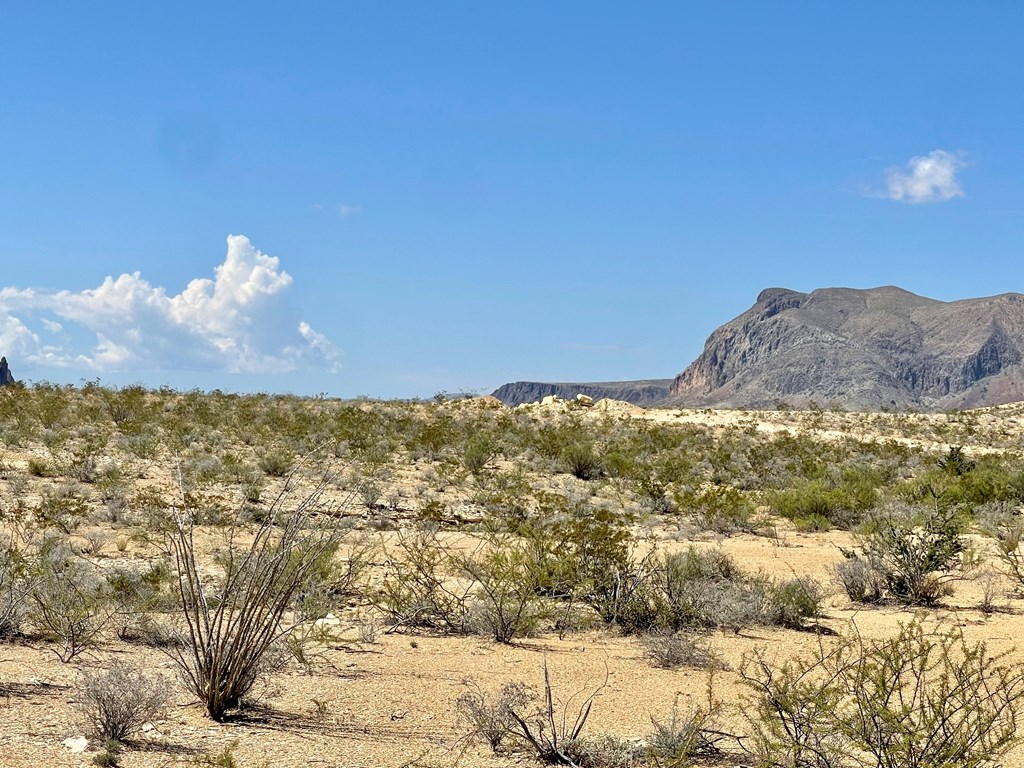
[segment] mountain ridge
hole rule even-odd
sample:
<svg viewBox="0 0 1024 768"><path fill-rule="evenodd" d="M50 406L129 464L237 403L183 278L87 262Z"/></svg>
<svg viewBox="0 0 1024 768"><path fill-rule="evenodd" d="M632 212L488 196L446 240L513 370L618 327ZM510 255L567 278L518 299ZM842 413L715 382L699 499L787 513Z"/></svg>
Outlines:
<svg viewBox="0 0 1024 768"><path fill-rule="evenodd" d="M796 406L833 401L850 408L906 408L934 410L992 405L1024 399L1024 295L1012 293L946 302L917 295L893 285L867 289L827 288L804 293L784 288L768 288L760 292L752 308L713 331L697 359L674 379L670 392L672 403L692 407L773 407L782 401Z"/></svg>

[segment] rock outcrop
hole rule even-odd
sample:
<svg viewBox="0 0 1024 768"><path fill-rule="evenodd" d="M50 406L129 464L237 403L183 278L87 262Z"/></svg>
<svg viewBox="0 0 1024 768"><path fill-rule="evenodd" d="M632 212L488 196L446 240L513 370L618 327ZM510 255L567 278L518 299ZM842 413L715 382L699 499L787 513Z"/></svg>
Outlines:
<svg viewBox="0 0 1024 768"><path fill-rule="evenodd" d="M505 384L494 391L493 396L510 406L542 401L545 397L552 396L562 400L575 400L580 393L594 401L607 398L626 402L643 407L648 407L662 403L668 398L671 379L631 381L586 383L548 383L521 381Z"/></svg>
<svg viewBox="0 0 1024 768"><path fill-rule="evenodd" d="M782 401L794 405L839 403L845 407L863 409L896 408L931 409L966 408L1024 400L1024 295L1012 293L992 297L945 302L924 298L893 286L870 289L823 288L806 294L781 288L765 289L749 310L711 333L701 355L671 383L672 403L692 407L774 407Z"/></svg>
<svg viewBox="0 0 1024 768"><path fill-rule="evenodd" d="M0 357L0 386L6 386L4 385L14 384L16 380L12 377L6 357Z"/></svg>

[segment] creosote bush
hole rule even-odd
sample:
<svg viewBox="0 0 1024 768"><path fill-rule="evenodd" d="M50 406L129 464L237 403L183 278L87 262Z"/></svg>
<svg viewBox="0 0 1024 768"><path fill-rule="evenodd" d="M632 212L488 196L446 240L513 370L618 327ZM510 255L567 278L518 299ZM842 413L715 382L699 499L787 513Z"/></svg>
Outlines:
<svg viewBox="0 0 1024 768"><path fill-rule="evenodd" d="M855 549L842 551L847 560L836 567L836 578L853 601L877 602L885 598L908 604L934 605L942 598L952 594L952 581L960 576L960 571L969 564L962 517L954 510L893 504L873 519L868 533L863 536Z"/></svg>
<svg viewBox="0 0 1024 768"><path fill-rule="evenodd" d="M817 654L774 664L763 650L748 656L740 673L750 692L744 708L751 730L751 750L763 767L822 768L980 768L999 765L1000 757L1019 741L1018 724L1024 699L1024 672L1007 664L1005 655L990 655L984 643L968 643L957 629L929 634L918 623L902 625L897 636L877 641L846 637L831 646L821 645Z"/></svg>

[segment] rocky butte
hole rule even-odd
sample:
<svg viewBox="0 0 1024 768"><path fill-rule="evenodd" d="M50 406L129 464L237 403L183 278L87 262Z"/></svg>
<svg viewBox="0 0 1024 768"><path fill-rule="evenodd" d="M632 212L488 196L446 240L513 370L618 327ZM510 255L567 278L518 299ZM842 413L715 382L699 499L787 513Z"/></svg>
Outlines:
<svg viewBox="0 0 1024 768"><path fill-rule="evenodd" d="M0 386L14 384L15 380L10 371L6 357L0 357Z"/></svg>
<svg viewBox="0 0 1024 768"><path fill-rule="evenodd" d="M774 407L783 402L802 407L813 401L823 406L833 403L856 409L903 408L937 410L995 405L1024 399L1024 294L1009 293L991 297L945 302L922 297L895 286L867 289L829 288L803 293L783 288L764 289L750 309L715 330L705 342L703 353L673 380L670 390L671 403L687 407Z"/></svg>

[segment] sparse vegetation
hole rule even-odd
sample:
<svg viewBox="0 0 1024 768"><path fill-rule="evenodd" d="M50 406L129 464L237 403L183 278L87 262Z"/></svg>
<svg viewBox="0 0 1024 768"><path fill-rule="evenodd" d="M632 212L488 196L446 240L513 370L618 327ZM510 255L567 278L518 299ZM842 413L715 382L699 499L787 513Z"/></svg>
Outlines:
<svg viewBox="0 0 1024 768"><path fill-rule="evenodd" d="M173 658L185 686L163 686L187 717L205 715L263 718L286 733L295 696L276 700L275 690L345 678L345 689L302 699L324 702L307 733L370 727L344 698L391 664L419 691L428 683L423 663L408 677L409 659L452 653L455 665L521 658L539 648L578 651L581 664L606 644L616 688L631 691L641 676L651 686L653 721L649 733L597 734L588 713L602 701L579 678L558 687L580 695L559 703L549 680L540 695L489 674L449 701L447 714L475 735L460 747L508 754L525 748L544 760L597 768L688 765L705 758L739 762L739 742L720 725L735 720L734 702L672 700L699 675L747 675L752 719L738 737L769 766L841 767L919 765L895 742L912 738L911 724L885 744L886 763L850 718L881 695L873 668L894 669L909 688L964 696L981 716L960 724L935 698L906 721L935 725L964 765L986 766L979 753L1014 748L1001 717L1015 716L1019 682L1008 670L1019 654L992 657L960 637L885 633L908 604L929 622L931 608L947 601L1001 629L1019 613L1024 584L1023 473L1013 452L1018 409L996 415L861 414L821 410L625 418L569 405L546 409L477 407L471 399L401 404L87 386L0 389L0 490L0 635L6 655L20 660L38 648L90 669L82 685L111 671L110 657L134 663L157 648ZM871 605L870 636L831 638L841 621ZM95 729L96 760L112 766L135 758ZM249 746L218 751L194 764L254 764ZM378 733L412 734L408 707L395 705ZM1012 693L997 718L975 681ZM739 655L768 637L771 648L801 648L797 656ZM831 576L853 604L830 600L820 580ZM958 689L942 681L952 666L965 670ZM329 457L346 465L336 478L323 475ZM968 735L986 725L992 739ZM918 687L912 669L928 668ZM16 700L29 685L6 689Z"/></svg>

